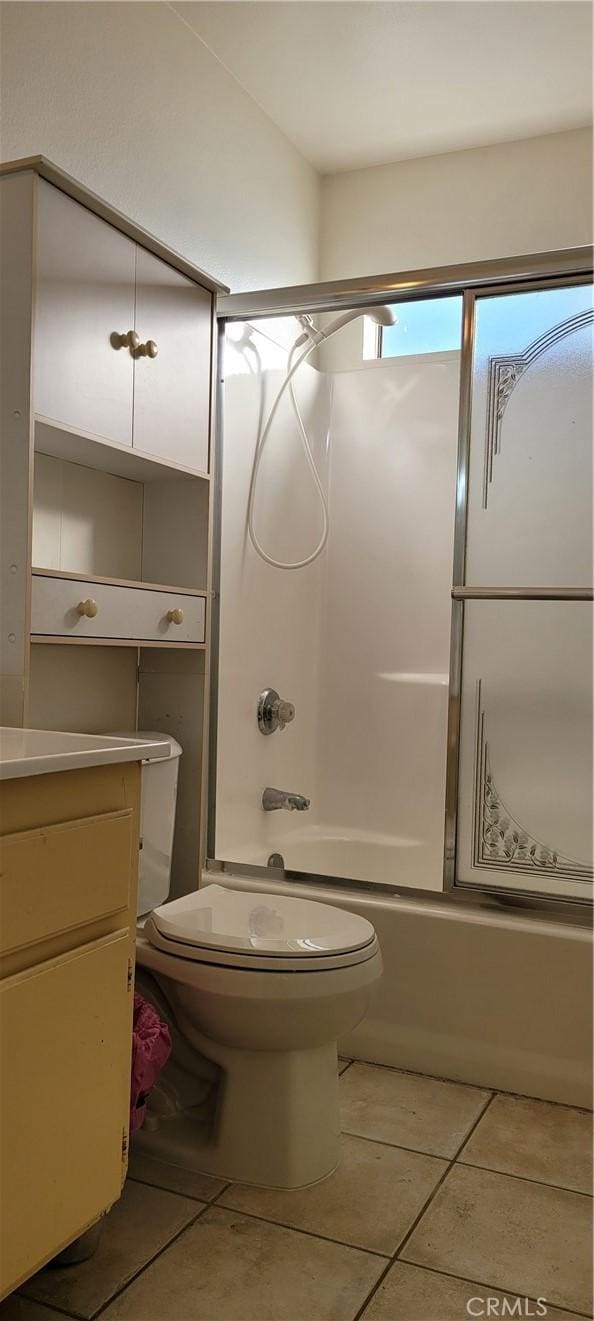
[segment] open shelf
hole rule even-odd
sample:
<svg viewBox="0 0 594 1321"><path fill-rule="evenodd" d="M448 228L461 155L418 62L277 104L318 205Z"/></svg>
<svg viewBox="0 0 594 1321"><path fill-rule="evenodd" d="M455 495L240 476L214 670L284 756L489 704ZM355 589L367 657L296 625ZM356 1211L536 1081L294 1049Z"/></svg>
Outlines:
<svg viewBox="0 0 594 1321"><path fill-rule="evenodd" d="M82 433L49 419L36 414L34 430L34 447L36 451L58 458L143 483L168 480L190 480L210 482L209 474L183 465L147 454L134 448L88 433Z"/></svg>

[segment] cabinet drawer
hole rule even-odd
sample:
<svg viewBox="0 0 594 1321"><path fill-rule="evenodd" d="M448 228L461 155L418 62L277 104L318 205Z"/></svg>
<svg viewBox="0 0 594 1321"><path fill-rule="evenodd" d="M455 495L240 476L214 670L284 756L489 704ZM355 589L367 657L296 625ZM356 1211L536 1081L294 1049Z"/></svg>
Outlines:
<svg viewBox="0 0 594 1321"><path fill-rule="evenodd" d="M10 834L0 839L0 902L2 917L0 932L0 953L5 954L127 908L134 846L131 808L116 812Z"/></svg>
<svg viewBox="0 0 594 1321"><path fill-rule="evenodd" d="M31 632L35 635L156 642L163 644L170 643L200 644L205 642L205 600L203 596L149 588L117 585L89 580L33 574ZM79 604L92 601L97 611L91 616L79 613ZM173 619L168 618L169 612L176 612Z"/></svg>
<svg viewBox="0 0 594 1321"><path fill-rule="evenodd" d="M0 1176L5 1213L2 1218L0 1245L0 1297L38 1269L119 1198L123 1177L122 1140L128 1125L132 996L127 987L129 933L119 932L0 982Z"/></svg>

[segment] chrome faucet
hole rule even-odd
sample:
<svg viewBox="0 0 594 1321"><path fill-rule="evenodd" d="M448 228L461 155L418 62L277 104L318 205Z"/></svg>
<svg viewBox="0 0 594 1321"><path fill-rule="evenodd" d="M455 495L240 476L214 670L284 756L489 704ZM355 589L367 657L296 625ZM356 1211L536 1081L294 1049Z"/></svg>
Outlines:
<svg viewBox="0 0 594 1321"><path fill-rule="evenodd" d="M310 800L302 795L274 788L266 787L262 796L262 806L265 811L272 811L280 809L285 809L291 811L305 811L309 809L310 805Z"/></svg>

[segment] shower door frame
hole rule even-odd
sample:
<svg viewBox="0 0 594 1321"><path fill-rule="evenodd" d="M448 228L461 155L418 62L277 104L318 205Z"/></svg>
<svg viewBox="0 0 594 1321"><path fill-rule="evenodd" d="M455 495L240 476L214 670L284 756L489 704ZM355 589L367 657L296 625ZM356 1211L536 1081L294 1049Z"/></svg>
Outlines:
<svg viewBox="0 0 594 1321"><path fill-rule="evenodd" d="M594 277L594 250L586 247L379 276L218 296L216 310L218 325L218 363L224 364L225 327L230 322L366 308L389 303L458 295L463 298L460 366L458 438L453 558L444 840L443 890L438 891L360 881L305 872L217 860L215 853L220 596L224 368L217 372L214 481L213 594L211 617L211 665L208 744L206 865L209 872L237 872L238 866L249 876L318 884L412 897L422 902L467 903L490 909L530 910L559 921L590 923L592 906L590 899L550 897L530 891L504 889L490 884L483 886L456 882L456 849L464 604L465 600L594 600L594 590L552 587L501 589L466 585L465 578L471 414L476 302L481 297L590 283Z"/></svg>

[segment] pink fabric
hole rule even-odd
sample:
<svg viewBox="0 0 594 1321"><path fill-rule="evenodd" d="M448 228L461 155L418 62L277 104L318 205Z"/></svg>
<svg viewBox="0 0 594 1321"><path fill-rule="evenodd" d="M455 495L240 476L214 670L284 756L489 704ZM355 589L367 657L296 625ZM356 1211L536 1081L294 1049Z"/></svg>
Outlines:
<svg viewBox="0 0 594 1321"><path fill-rule="evenodd" d="M141 1127L145 1117L147 1097L154 1086L171 1052L171 1039L168 1027L160 1018L153 1006L139 994L134 993L130 1115L130 1134L134 1133Z"/></svg>

